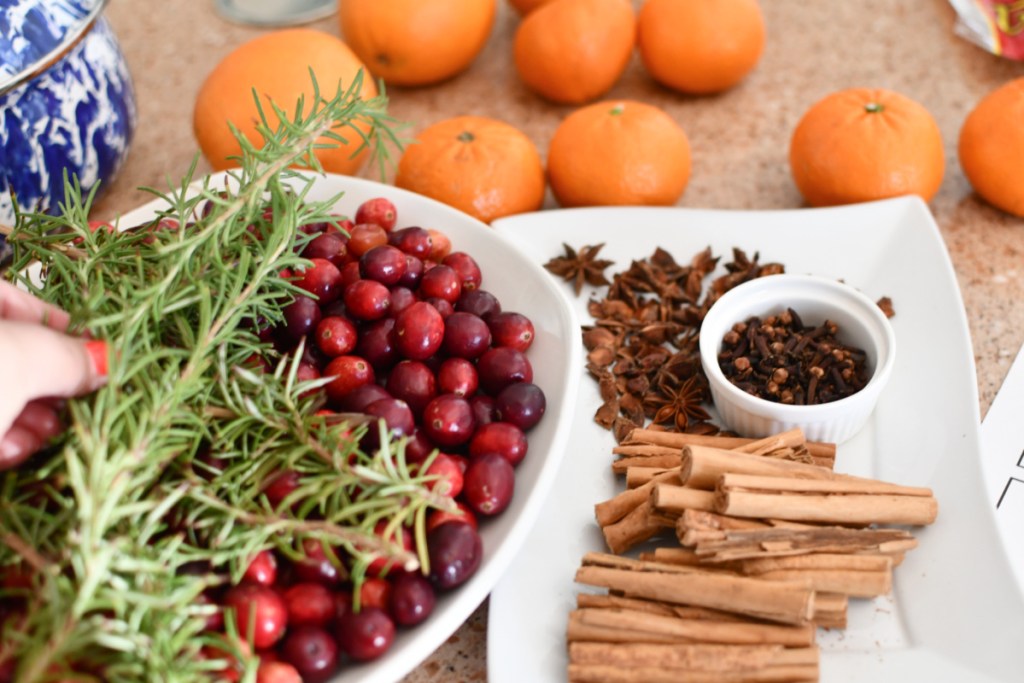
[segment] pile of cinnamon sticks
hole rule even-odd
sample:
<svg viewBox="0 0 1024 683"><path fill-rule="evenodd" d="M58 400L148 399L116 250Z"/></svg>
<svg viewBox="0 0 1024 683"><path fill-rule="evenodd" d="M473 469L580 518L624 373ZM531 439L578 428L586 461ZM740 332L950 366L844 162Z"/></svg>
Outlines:
<svg viewBox="0 0 1024 683"><path fill-rule="evenodd" d="M671 681L818 681L818 656L814 627L845 628L848 599L881 596L892 590L892 570L917 543L908 530L881 525L913 526L931 524L937 515L937 503L930 490L834 473L835 445L807 442L798 429L760 440L702 436L637 429L614 451L619 456L612 469L626 476L627 490L594 508L611 554L588 553L576 575L577 583L607 589L608 594L581 593L568 622L571 683L619 683ZM676 540L632 560L618 555L659 534Z"/></svg>

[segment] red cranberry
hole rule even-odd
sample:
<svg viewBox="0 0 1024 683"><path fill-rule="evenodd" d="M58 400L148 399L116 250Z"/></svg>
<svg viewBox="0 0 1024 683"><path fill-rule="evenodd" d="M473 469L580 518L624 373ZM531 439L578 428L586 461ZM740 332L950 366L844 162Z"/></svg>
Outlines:
<svg viewBox="0 0 1024 683"><path fill-rule="evenodd" d="M482 274L478 264L471 256L464 252L453 252L442 260L443 264L455 270L458 275L462 289L469 291L480 288L482 280Z"/></svg>
<svg viewBox="0 0 1024 683"><path fill-rule="evenodd" d="M352 227L348 244L348 250L351 255L356 258L360 258L366 252L375 247L387 244L387 234L385 230L378 225L370 223L360 223Z"/></svg>
<svg viewBox="0 0 1024 683"><path fill-rule="evenodd" d="M423 261L411 255L406 255L406 270L398 284L413 290L417 289L425 269Z"/></svg>
<svg viewBox="0 0 1024 683"><path fill-rule="evenodd" d="M389 610L392 617L396 623L402 626L413 626L419 624L429 617L434 607L436 599L432 586L421 574L409 573L397 577L393 582Z"/></svg>
<svg viewBox="0 0 1024 683"><path fill-rule="evenodd" d="M243 575L243 581L269 587L275 583L277 576L277 562L273 553L269 550L262 550L251 560Z"/></svg>
<svg viewBox="0 0 1024 683"><path fill-rule="evenodd" d="M338 645L354 661L368 661L378 658L389 649L394 639L395 627L389 616L381 608L364 608L358 613L349 613L339 620L337 635Z"/></svg>
<svg viewBox="0 0 1024 683"><path fill-rule="evenodd" d="M382 197L368 200L362 203L358 208L355 217L355 223L370 223L378 225L386 231L393 230L397 220L397 211L393 203L387 199Z"/></svg>
<svg viewBox="0 0 1024 683"><path fill-rule="evenodd" d="M478 386L478 378L476 367L468 359L455 357L447 359L442 363L438 371L437 379L438 387L441 393L450 393L466 398L476 393Z"/></svg>
<svg viewBox="0 0 1024 683"><path fill-rule="evenodd" d="M416 294L410 288L403 286L397 286L391 288L390 292L391 296L391 315L396 316L413 303L419 300Z"/></svg>
<svg viewBox="0 0 1024 683"><path fill-rule="evenodd" d="M533 378L532 367L529 361L523 353L507 346L489 349L478 360L478 371L481 385L485 392L493 396L497 395L503 389L511 384L519 382L531 382Z"/></svg>
<svg viewBox="0 0 1024 683"><path fill-rule="evenodd" d="M358 261L352 261L345 264L341 269L342 277L340 285L343 293L351 284L361 279Z"/></svg>
<svg viewBox="0 0 1024 683"><path fill-rule="evenodd" d="M400 362L393 367L387 379L386 386L391 395L405 401L416 415L421 414L426 405L438 393L434 374L423 362L406 360Z"/></svg>
<svg viewBox="0 0 1024 683"><path fill-rule="evenodd" d="M429 256L432 245L430 233L421 227L408 227L392 231L388 237L388 243L398 248L403 252L419 259L424 259Z"/></svg>
<svg viewBox="0 0 1024 683"><path fill-rule="evenodd" d="M383 420L388 431L395 439L411 434L415 426L415 421L411 410L405 401L395 398L383 398L367 405L364 412L369 415ZM377 429L371 425L371 432Z"/></svg>
<svg viewBox="0 0 1024 683"><path fill-rule="evenodd" d="M340 567L340 561L335 557L330 557L320 541L316 539L308 538L303 541L302 547L305 557L293 564L295 574L300 580L321 583L328 586L336 584L345 578L345 573Z"/></svg>
<svg viewBox="0 0 1024 683"><path fill-rule="evenodd" d="M488 349L491 343L491 333L487 324L480 318L472 314L463 312L453 312L445 321L445 332L443 346L446 353L453 356L470 359L478 357Z"/></svg>
<svg viewBox="0 0 1024 683"><path fill-rule="evenodd" d="M531 321L524 315L514 312L500 312L489 317L487 323L492 334L494 345L510 347L525 353L532 344L535 334L535 330Z"/></svg>
<svg viewBox="0 0 1024 683"><path fill-rule="evenodd" d="M482 426L490 423L496 420L494 398L482 394L477 394L469 399L470 403L478 429Z"/></svg>
<svg viewBox="0 0 1024 683"><path fill-rule="evenodd" d="M315 681L324 681L333 674L338 665L338 649L333 637L321 628L313 626L302 626L289 633L282 646L281 653L285 660L297 670L305 683L311 683Z"/></svg>
<svg viewBox="0 0 1024 683"><path fill-rule="evenodd" d="M463 523L470 524L476 530L479 526L475 515L472 510L461 501L455 501L457 510L454 512L438 509L433 510L427 518L426 529L428 533L439 526L448 522Z"/></svg>
<svg viewBox="0 0 1024 683"><path fill-rule="evenodd" d="M445 233L434 229L428 229L428 233L430 234L432 243L431 250L428 258L434 261L440 262L444 258L450 253L452 248L451 241Z"/></svg>
<svg viewBox="0 0 1024 683"><path fill-rule="evenodd" d="M289 663L269 660L263 655L261 655L256 677L256 683L304 683L303 679L297 669Z"/></svg>
<svg viewBox="0 0 1024 683"><path fill-rule="evenodd" d="M321 305L330 303L339 298L341 291L341 271L330 261L319 258L311 259L312 265L300 273L296 285L316 296Z"/></svg>
<svg viewBox="0 0 1024 683"><path fill-rule="evenodd" d="M469 451L471 457L478 457L487 453L496 453L502 456L513 466L518 465L526 455L528 447L528 441L523 431L516 426L506 422L495 422L478 427L470 442Z"/></svg>
<svg viewBox="0 0 1024 683"><path fill-rule="evenodd" d="M357 354L368 360L375 369L383 370L391 366L398 358L395 333L395 319L387 318L373 322L364 326L356 348Z"/></svg>
<svg viewBox="0 0 1024 683"><path fill-rule="evenodd" d="M439 265L423 273L420 283L420 294L426 298L435 297L443 299L454 304L461 294L462 287L458 273L448 266Z"/></svg>
<svg viewBox="0 0 1024 683"><path fill-rule="evenodd" d="M303 257L310 259L318 258L328 260L340 270L346 263L347 250L345 242L341 236L336 234L322 234L310 241L305 247L302 253Z"/></svg>
<svg viewBox="0 0 1024 683"><path fill-rule="evenodd" d="M373 607L386 610L390 601L391 587L390 583L385 579L377 577L370 577L365 579L360 587L359 594L361 608Z"/></svg>
<svg viewBox="0 0 1024 683"><path fill-rule="evenodd" d="M430 572L430 580L439 590L449 590L467 581L478 569L482 559L483 550L481 540L475 529L468 524L450 522L439 526L429 533L427 539L429 552Z"/></svg>
<svg viewBox="0 0 1024 683"><path fill-rule="evenodd" d="M423 462L436 448L420 427L415 428L412 437L406 442L405 449L405 459L407 463L411 464Z"/></svg>
<svg viewBox="0 0 1024 683"><path fill-rule="evenodd" d="M335 378L325 387L328 396L332 402L339 402L348 394L359 387L374 382L375 377L373 369L367 360L359 356L345 355L333 359L325 368L323 372L324 377L331 376Z"/></svg>
<svg viewBox="0 0 1024 683"><path fill-rule="evenodd" d="M427 484L427 488L438 494L454 498L460 494L464 486L463 468L460 457L443 453L439 453L424 473L425 475L438 478Z"/></svg>
<svg viewBox="0 0 1024 683"><path fill-rule="evenodd" d="M284 593L283 597L288 613L288 621L291 626L309 625L316 626L323 626L333 619L335 614L335 608L333 594L329 589L320 583L302 582L289 587Z"/></svg>
<svg viewBox="0 0 1024 683"><path fill-rule="evenodd" d="M318 302L307 296L299 296L283 309L286 336L292 341L297 341L305 337L316 328L322 318Z"/></svg>
<svg viewBox="0 0 1024 683"><path fill-rule="evenodd" d="M321 374L316 364L301 361L296 370L296 379L298 383L313 381L321 378ZM316 389L305 391L300 395L304 397L316 393Z"/></svg>
<svg viewBox="0 0 1024 683"><path fill-rule="evenodd" d="M390 534L386 534L388 524L382 519L374 526L374 534L387 542L401 547L410 553L414 551L414 543L413 532L409 529L400 527ZM395 566L395 561L385 557L379 557L371 561L367 569L367 573L372 576L383 575Z"/></svg>
<svg viewBox="0 0 1024 683"><path fill-rule="evenodd" d="M268 648L275 644L283 635L287 626L287 610L281 597L269 587L252 584L243 584L230 589L224 599L226 607L233 610L237 632L248 639L250 622L254 628L252 632L252 644L257 648Z"/></svg>
<svg viewBox="0 0 1024 683"><path fill-rule="evenodd" d="M351 593L347 591L335 592L333 596L334 601L335 613L334 620L337 622L352 611L353 607L353 599Z"/></svg>
<svg viewBox="0 0 1024 683"><path fill-rule="evenodd" d="M501 307L500 303L494 295L484 290L474 290L464 291L455 305L455 310L471 313L485 320L491 316L501 312Z"/></svg>
<svg viewBox="0 0 1024 683"><path fill-rule="evenodd" d="M375 247L364 254L360 259L360 273L362 278L376 281L390 287L397 284L406 271L406 255L395 247L387 245Z"/></svg>
<svg viewBox="0 0 1024 683"><path fill-rule="evenodd" d="M315 336L317 345L324 354L330 357L334 357L351 353L355 348L358 338L358 334L355 325L346 318L338 316L324 317L317 327Z"/></svg>
<svg viewBox="0 0 1024 683"><path fill-rule="evenodd" d="M368 405L378 400L392 397L385 388L375 383L369 383L355 389L344 396L337 404L339 409L348 412L363 413Z"/></svg>
<svg viewBox="0 0 1024 683"><path fill-rule="evenodd" d="M437 310L427 302L416 302L410 306L397 316L395 328L397 348L404 357L415 360L423 360L433 355L440 348L444 335L444 322Z"/></svg>
<svg viewBox="0 0 1024 683"><path fill-rule="evenodd" d="M512 465L503 457L496 453L485 453L471 461L465 474L463 496L470 508L480 514L490 516L503 512L513 498L515 477Z"/></svg>
<svg viewBox="0 0 1024 683"><path fill-rule="evenodd" d="M454 313L454 308L451 303L444 299L436 297L430 297L425 299L425 301L435 308L439 313L444 321L449 317Z"/></svg>
<svg viewBox="0 0 1024 683"><path fill-rule="evenodd" d="M383 318L390 311L390 293L387 287L379 282L371 280L357 280L344 289L344 299L345 305L350 315L359 320L369 321Z"/></svg>
<svg viewBox="0 0 1024 683"><path fill-rule="evenodd" d="M497 397L495 403L495 410L500 420L512 423L524 431L528 431L532 427L542 418L546 407L545 397L541 389L532 383L518 383L507 386Z"/></svg>
<svg viewBox="0 0 1024 683"><path fill-rule="evenodd" d="M217 671L218 681L222 683L236 683L241 680L245 671L243 662L239 660L239 654L242 658L251 656L253 650L248 643L243 640L230 639L226 634L217 634L217 641L203 646L200 651L199 656L200 660L215 660L222 663L224 667Z"/></svg>
<svg viewBox="0 0 1024 683"><path fill-rule="evenodd" d="M272 507L277 508L286 497L296 490L299 486L300 480L300 476L298 472L292 470L288 470L283 472L278 472L270 475L264 485L263 492L266 496Z"/></svg>
<svg viewBox="0 0 1024 683"><path fill-rule="evenodd" d="M422 424L428 437L440 446L458 446L468 441L474 431L475 423L472 410L466 400L453 394L443 394L430 401L424 410L422 418Z"/></svg>

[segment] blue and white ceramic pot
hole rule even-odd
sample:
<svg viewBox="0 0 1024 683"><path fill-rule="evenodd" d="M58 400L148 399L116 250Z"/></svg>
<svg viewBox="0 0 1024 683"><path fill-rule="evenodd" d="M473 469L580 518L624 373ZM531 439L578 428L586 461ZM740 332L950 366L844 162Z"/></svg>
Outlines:
<svg viewBox="0 0 1024 683"><path fill-rule="evenodd" d="M78 178L84 191L110 182L126 157L136 120L136 106L130 76L121 50L107 22L101 16L107 0L0 0L0 223L10 225L14 218L14 200L23 211L56 212L64 195L64 174Z"/></svg>

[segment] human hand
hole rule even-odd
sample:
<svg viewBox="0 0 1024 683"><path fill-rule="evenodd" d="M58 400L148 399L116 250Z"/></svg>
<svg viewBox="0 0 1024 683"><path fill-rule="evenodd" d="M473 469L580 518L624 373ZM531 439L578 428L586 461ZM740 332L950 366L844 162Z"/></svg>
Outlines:
<svg viewBox="0 0 1024 683"><path fill-rule="evenodd" d="M56 410L60 399L87 394L106 382L106 344L101 341L90 341L65 334L70 319L67 313L42 301L0 279L0 470L11 468L21 463L62 430Z"/></svg>

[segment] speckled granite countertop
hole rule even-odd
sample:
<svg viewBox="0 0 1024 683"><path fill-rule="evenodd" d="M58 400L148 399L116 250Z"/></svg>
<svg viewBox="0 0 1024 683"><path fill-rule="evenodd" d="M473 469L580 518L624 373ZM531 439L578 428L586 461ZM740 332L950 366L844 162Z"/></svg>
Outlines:
<svg viewBox="0 0 1024 683"><path fill-rule="evenodd" d="M652 82L636 58L608 98L636 98L665 108L685 128L693 148L693 174L681 206L732 209L800 208L802 200L790 178L787 161L789 137L803 111L827 93L854 85L896 89L927 106L939 123L948 155L944 185L930 205L950 251L964 299L974 345L982 415L987 410L1024 337L1024 261L1024 221L989 208L973 194L956 160L956 140L965 115L983 95L1010 79L1024 75L1024 63L1012 63L990 55L954 35L955 14L946 0L862 0L851 2L764 1L768 33L767 49L756 71L738 88L717 97L696 98L677 95ZM139 103L139 127L127 165L96 207L96 218L109 218L147 200L137 187L163 185L166 177L181 177L197 149L191 130L192 105L201 82L216 63L235 46L264 31L226 23L213 12L213 0L150 2L113 0L107 13L119 37L135 80ZM439 120L464 113L508 120L528 134L543 153L558 123L572 108L547 104L530 93L518 80L511 61L511 44L518 18L501 0L502 7L488 45L469 71L442 85L424 89L389 89L394 116L413 123L412 133ZM486 681L486 603L433 655L406 679L407 683ZM311 26L337 34L336 19L328 18Z"/></svg>

